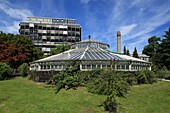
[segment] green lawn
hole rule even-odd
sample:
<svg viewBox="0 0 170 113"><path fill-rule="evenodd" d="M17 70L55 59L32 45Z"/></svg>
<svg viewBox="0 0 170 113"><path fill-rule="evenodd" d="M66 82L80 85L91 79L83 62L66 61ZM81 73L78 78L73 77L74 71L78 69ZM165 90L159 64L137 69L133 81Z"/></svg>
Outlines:
<svg viewBox="0 0 170 113"><path fill-rule="evenodd" d="M140 85L132 86L130 91L128 95L126 95L126 98L119 98L119 102L121 103L120 110L121 112L130 113L170 113L170 82L160 81L158 81L158 82L151 85L152 84L144 85Z"/></svg>
<svg viewBox="0 0 170 113"><path fill-rule="evenodd" d="M0 113L24 113L61 113L100 113L104 112L103 106L99 106L105 98L105 96L98 95L92 94L87 92L86 88L81 87L76 90L61 90L58 94L54 94L54 89L52 88L47 88L48 86L44 84L40 83L36 83L25 78L18 77L13 79L9 80L0 81ZM170 109L170 82L166 82L160 81L156 83L151 85L142 85L132 86L130 91L126 98L117 98L120 103L119 112L130 113L169 113Z"/></svg>
<svg viewBox="0 0 170 113"><path fill-rule="evenodd" d="M88 93L86 89L81 87L76 90L68 90L66 91L65 89L61 90L58 94L54 94L54 89L50 88L45 88L48 87L44 84L36 83L27 79L28 78L21 78L20 77L10 80L0 81L0 113L51 113L87 113L98 112L96 113L104 112L104 110L102 106L100 106L101 102L106 98L104 96L96 95L89 93Z"/></svg>

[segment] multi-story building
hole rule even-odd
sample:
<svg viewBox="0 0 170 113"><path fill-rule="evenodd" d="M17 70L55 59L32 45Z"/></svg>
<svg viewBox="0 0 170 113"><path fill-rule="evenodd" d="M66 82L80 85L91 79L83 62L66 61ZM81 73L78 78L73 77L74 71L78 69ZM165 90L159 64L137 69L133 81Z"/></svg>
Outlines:
<svg viewBox="0 0 170 113"><path fill-rule="evenodd" d="M19 33L28 37L32 39L36 47L44 52L44 54L48 54L52 48L54 48L59 45L64 44L70 44L81 41L81 26L77 24L75 19L54 18L47 18L31 17L27 17L28 21L26 22L20 22L19 27L20 25Z"/></svg>

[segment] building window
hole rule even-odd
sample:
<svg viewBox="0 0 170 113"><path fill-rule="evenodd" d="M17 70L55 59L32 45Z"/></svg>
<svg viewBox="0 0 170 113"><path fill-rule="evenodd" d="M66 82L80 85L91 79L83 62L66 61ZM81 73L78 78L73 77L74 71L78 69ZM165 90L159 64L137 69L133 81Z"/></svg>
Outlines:
<svg viewBox="0 0 170 113"><path fill-rule="evenodd" d="M82 64L82 69L86 69L84 64L83 66Z"/></svg>
<svg viewBox="0 0 170 113"><path fill-rule="evenodd" d="M96 65L92 65L92 69L96 69Z"/></svg>
<svg viewBox="0 0 170 113"><path fill-rule="evenodd" d="M91 65L87 65L87 69L91 69Z"/></svg>
<svg viewBox="0 0 170 113"><path fill-rule="evenodd" d="M47 69L50 69L50 65L47 65Z"/></svg>
<svg viewBox="0 0 170 113"><path fill-rule="evenodd" d="M106 69L106 65L102 65L102 69Z"/></svg>

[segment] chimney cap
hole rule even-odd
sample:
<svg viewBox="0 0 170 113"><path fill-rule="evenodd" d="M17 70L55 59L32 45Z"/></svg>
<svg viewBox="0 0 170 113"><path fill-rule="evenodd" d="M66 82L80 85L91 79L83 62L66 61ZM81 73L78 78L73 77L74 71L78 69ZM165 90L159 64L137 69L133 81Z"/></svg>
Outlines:
<svg viewBox="0 0 170 113"><path fill-rule="evenodd" d="M121 36L121 32L119 30L117 33L117 36Z"/></svg>

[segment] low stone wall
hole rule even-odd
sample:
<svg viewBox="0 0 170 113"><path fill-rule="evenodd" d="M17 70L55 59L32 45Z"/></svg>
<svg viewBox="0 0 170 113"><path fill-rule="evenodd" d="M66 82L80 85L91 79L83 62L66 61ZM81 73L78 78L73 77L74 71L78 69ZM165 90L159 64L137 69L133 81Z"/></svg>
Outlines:
<svg viewBox="0 0 170 113"><path fill-rule="evenodd" d="M47 82L53 75L59 73L55 71L35 71L31 70L30 72L29 70L30 79L36 82Z"/></svg>

